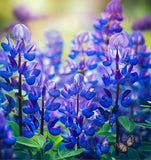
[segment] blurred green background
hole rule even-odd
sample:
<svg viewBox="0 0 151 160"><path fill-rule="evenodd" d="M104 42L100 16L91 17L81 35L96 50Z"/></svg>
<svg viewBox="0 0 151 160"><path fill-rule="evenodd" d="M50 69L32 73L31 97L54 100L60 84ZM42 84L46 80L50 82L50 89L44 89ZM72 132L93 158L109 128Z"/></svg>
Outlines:
<svg viewBox="0 0 151 160"><path fill-rule="evenodd" d="M63 35L65 42L65 55L67 55L70 40L74 35L76 33L83 30L88 30L93 31L92 25L96 17L99 17L100 12L104 11L107 4L110 0L0 0L0 30L11 24L17 21L13 14L13 9L17 6L22 5L26 6L28 10L30 10L33 15L45 15L45 17L36 20L28 21L27 24L30 28L32 32L32 39L37 41L41 47L44 45L44 40L43 33L51 29L55 29L59 31ZM141 18L145 15L151 13L151 0L121 0L121 3L124 7L124 12L123 14L125 19L123 23L123 26L126 31L130 33L132 24L134 20ZM147 43L151 45L151 31L145 31L144 33ZM0 38L1 40L7 34L2 34Z"/></svg>

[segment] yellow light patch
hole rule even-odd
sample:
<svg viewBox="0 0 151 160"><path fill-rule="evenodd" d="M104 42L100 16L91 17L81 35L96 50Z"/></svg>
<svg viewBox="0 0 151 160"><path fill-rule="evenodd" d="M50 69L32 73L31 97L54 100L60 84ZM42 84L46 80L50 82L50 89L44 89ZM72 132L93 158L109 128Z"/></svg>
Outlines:
<svg viewBox="0 0 151 160"><path fill-rule="evenodd" d="M0 66L0 68L4 66L2 63Z"/></svg>

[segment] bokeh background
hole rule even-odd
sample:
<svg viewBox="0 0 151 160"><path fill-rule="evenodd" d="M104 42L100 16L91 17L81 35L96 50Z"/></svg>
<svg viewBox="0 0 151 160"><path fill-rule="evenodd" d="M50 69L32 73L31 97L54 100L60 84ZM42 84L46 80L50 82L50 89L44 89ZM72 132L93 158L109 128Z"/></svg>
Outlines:
<svg viewBox="0 0 151 160"><path fill-rule="evenodd" d="M44 38L43 33L50 29L54 29L59 31L63 35L64 39L64 55L66 58L70 44L70 41L74 34L83 30L88 30L93 31L93 23L96 17L99 17L100 13L104 10L107 4L111 0L0 0L0 40L4 39L6 32L10 31L12 25L21 21L25 22L32 31L32 40L36 40L39 45L42 46L44 45ZM124 7L124 12L123 14L125 19L123 23L123 26L126 31L130 33L132 32L131 27L134 21L134 20L142 18L144 15L151 14L151 0L121 0L121 3ZM151 31L144 31L145 38L148 44L151 45ZM24 16L24 19L20 18Z"/></svg>

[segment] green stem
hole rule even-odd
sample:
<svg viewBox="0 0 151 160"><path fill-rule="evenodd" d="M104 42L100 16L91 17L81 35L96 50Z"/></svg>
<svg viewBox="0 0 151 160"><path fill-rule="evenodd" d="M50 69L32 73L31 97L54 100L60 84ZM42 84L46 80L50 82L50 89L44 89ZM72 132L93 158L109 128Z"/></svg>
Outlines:
<svg viewBox="0 0 151 160"><path fill-rule="evenodd" d="M29 156L30 154L31 159L33 159L32 151L28 148Z"/></svg>
<svg viewBox="0 0 151 160"><path fill-rule="evenodd" d="M45 159L44 158L44 156L43 149L40 149L40 154L41 152L40 156L41 154L41 160Z"/></svg>

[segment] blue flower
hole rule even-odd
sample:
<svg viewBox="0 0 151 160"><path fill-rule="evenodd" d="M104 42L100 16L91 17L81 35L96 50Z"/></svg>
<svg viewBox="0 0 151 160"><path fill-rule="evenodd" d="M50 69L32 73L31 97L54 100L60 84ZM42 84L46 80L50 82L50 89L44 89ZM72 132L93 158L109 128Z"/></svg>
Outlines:
<svg viewBox="0 0 151 160"><path fill-rule="evenodd" d="M30 138L34 136L35 130L36 129L34 124L33 124L29 118L26 118L24 119L25 127L24 126L22 132L23 136L24 136L28 138Z"/></svg>
<svg viewBox="0 0 151 160"><path fill-rule="evenodd" d="M7 123L3 113L0 109L0 118L1 116L0 125L0 136L1 148L0 150L1 158L5 159L8 158L9 160L13 152L12 153L13 150L12 145L14 145L16 141L16 137L14 137L12 133L11 128ZM7 155L4 154L7 152L7 154ZM12 152L9 152L7 151L11 151Z"/></svg>
<svg viewBox="0 0 151 160"><path fill-rule="evenodd" d="M105 94L107 95L102 96L102 97L99 101L101 105L105 108L111 107L110 106L112 103L112 96L111 92L107 89L104 88Z"/></svg>
<svg viewBox="0 0 151 160"><path fill-rule="evenodd" d="M131 44L134 45L143 45L145 42L144 36L143 36L142 32L138 31L136 31L132 33L129 38Z"/></svg>
<svg viewBox="0 0 151 160"><path fill-rule="evenodd" d="M55 135L59 135L61 133L61 129L59 127L55 127L55 125L58 121L59 119L55 117L56 118L52 118L48 123L48 129L50 133L50 134Z"/></svg>
<svg viewBox="0 0 151 160"><path fill-rule="evenodd" d="M54 142L50 141L46 143L44 150L45 152L51 149L53 145L53 143Z"/></svg>

